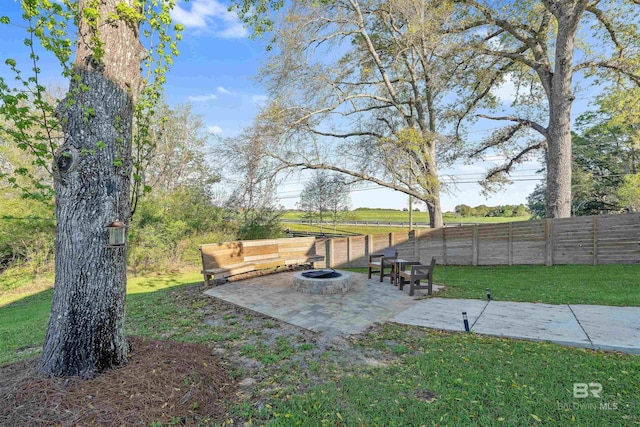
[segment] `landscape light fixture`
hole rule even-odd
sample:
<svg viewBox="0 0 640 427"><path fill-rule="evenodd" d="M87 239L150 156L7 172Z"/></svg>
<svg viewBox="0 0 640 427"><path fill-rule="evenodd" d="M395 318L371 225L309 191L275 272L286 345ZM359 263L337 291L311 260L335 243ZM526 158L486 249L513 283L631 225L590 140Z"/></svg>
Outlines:
<svg viewBox="0 0 640 427"><path fill-rule="evenodd" d="M111 223L107 226L108 234L108 247L120 247L125 246L126 240L126 225L118 220Z"/></svg>
<svg viewBox="0 0 640 427"><path fill-rule="evenodd" d="M463 319L465 331L468 332L470 332L469 324L467 314L467 312L462 312Z"/></svg>
<svg viewBox="0 0 640 427"><path fill-rule="evenodd" d="M491 301L492 297L491 298L491 293L490 288L486 288L486 292L487 300L490 301Z"/></svg>

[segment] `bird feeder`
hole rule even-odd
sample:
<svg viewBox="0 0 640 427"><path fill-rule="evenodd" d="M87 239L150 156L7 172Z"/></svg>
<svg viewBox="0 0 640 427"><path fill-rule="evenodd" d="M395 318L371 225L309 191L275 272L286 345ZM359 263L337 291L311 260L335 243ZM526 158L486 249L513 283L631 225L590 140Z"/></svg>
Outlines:
<svg viewBox="0 0 640 427"><path fill-rule="evenodd" d="M125 246L126 240L126 226L123 222L119 221L114 221L107 226L108 234L108 247L120 247Z"/></svg>

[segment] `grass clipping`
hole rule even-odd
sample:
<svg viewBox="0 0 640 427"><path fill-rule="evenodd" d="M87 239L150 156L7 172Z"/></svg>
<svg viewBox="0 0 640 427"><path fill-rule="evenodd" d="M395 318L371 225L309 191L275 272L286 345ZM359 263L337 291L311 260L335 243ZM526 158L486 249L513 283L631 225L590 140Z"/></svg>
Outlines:
<svg viewBox="0 0 640 427"><path fill-rule="evenodd" d="M208 421L224 419L227 405L236 392L236 387L209 348L203 345L166 341L146 340L136 337L130 337L132 349L128 364L122 368L109 371L93 379L84 380L77 378L46 378L37 373L34 359L16 364L14 373L2 387L4 392L0 394L3 402L0 412L0 424L6 422L44 425L71 424L111 426L132 425L149 425L153 422L193 425ZM2 376L10 373L6 366Z"/></svg>

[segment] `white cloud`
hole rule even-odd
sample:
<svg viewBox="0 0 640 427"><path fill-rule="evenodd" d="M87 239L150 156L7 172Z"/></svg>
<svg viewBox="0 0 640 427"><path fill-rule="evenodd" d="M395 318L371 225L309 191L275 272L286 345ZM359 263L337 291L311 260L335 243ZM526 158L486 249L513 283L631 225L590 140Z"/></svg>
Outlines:
<svg viewBox="0 0 640 427"><path fill-rule="evenodd" d="M235 95L232 92L222 86L218 86L217 88L218 92L223 94L230 95Z"/></svg>
<svg viewBox="0 0 640 427"><path fill-rule="evenodd" d="M243 38L247 36L248 32L236 15L228 11L227 6L216 0L192 0L188 3L181 0L171 12L172 19L188 28L203 29L209 30L219 37L224 38Z"/></svg>
<svg viewBox="0 0 640 427"><path fill-rule="evenodd" d="M188 100L194 102L204 102L214 100L218 99L216 98L218 97L214 94L208 94L206 95L193 95L188 97Z"/></svg>
<svg viewBox="0 0 640 427"><path fill-rule="evenodd" d="M498 101L502 104L510 104L514 101L516 97L517 89L515 84L512 80L511 76L507 74L502 84L492 91L494 95L498 98Z"/></svg>
<svg viewBox="0 0 640 427"><path fill-rule="evenodd" d="M217 135L223 133L223 132L222 128L216 125L212 125L207 127L207 131L212 134Z"/></svg>
<svg viewBox="0 0 640 427"><path fill-rule="evenodd" d="M227 22L227 26L224 30L217 33L218 36L222 38L232 39L233 38L243 38L247 37L248 33L247 29L238 21L236 22Z"/></svg>

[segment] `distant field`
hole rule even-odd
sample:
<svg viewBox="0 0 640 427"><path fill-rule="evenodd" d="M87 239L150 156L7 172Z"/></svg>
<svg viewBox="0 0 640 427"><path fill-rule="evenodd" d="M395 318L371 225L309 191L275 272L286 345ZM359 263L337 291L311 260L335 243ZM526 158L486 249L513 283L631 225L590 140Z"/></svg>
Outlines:
<svg viewBox="0 0 640 427"><path fill-rule="evenodd" d="M338 225L336 229L335 233L339 234L358 234L362 235L375 234L382 234L392 232L405 232L409 229L406 227L372 226L360 226ZM324 225L322 229L316 225L311 226L307 224L287 223L282 226L294 231L315 232L334 233L333 226Z"/></svg>
<svg viewBox="0 0 640 427"><path fill-rule="evenodd" d="M382 222L386 221L399 222L409 222L409 212L405 211L391 210L356 210L348 212L345 221L378 221ZM517 221L524 221L529 219L529 216L517 217L460 217L453 215L444 214L443 218L445 223L501 223ZM413 222L429 222L429 216L427 212L413 212ZM293 219L298 220L302 218L303 213L298 211L289 211L282 214L282 219Z"/></svg>

